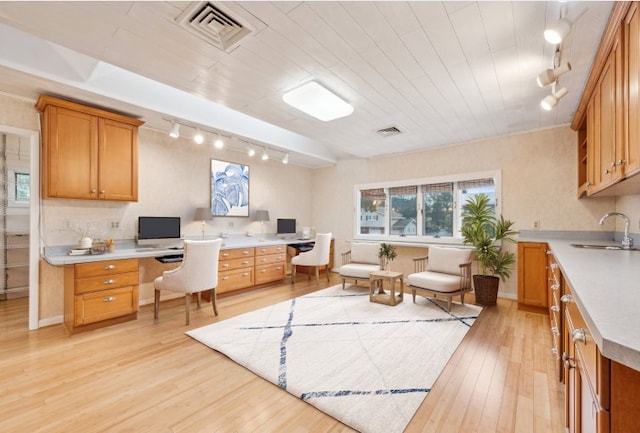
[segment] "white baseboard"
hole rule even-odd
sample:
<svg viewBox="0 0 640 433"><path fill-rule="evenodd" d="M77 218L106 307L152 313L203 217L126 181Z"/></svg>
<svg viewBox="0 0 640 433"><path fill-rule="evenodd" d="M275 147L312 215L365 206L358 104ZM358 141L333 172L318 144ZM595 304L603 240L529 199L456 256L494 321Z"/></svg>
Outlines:
<svg viewBox="0 0 640 433"><path fill-rule="evenodd" d="M64 319L64 315L58 315L60 316L55 316L41 319L39 320L38 325L39 328L54 325L63 323Z"/></svg>

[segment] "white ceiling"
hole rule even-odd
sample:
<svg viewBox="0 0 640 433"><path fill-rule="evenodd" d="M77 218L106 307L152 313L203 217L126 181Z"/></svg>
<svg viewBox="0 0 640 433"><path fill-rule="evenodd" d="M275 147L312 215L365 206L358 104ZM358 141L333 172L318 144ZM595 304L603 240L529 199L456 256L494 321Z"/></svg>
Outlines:
<svg viewBox="0 0 640 433"><path fill-rule="evenodd" d="M1 2L0 12L0 91L35 100L40 93L52 94L128 113L146 121L146 126L168 132L170 118L225 135L230 148L243 151L248 142L266 146L276 159L289 151L291 163L318 168L342 159L377 157L487 138L571 123L613 2L374 2L366 1L344 2L211 2L243 24L251 33L226 52L179 26L177 18L196 2ZM328 122L318 121L284 104L282 93L312 79L318 81L355 106L352 116ZM538 87L535 78L543 70L552 66L555 47L545 42L542 35L546 24L562 15L575 22L561 49L562 62L569 61L573 69L557 81L570 91L550 113L541 109L539 103L552 90ZM375 133L377 129L396 126L404 133L384 138ZM193 134L193 130L183 128L183 134Z"/></svg>

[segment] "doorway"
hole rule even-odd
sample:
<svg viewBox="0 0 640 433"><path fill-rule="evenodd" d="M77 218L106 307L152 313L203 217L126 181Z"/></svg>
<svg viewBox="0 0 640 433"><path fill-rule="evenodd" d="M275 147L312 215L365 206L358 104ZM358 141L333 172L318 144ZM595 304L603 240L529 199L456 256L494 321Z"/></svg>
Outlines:
<svg viewBox="0 0 640 433"><path fill-rule="evenodd" d="M39 256L39 146L38 132L26 130L0 125L0 175L2 182L0 189L0 302L9 302L15 298L29 297L29 330L39 328L38 318Z"/></svg>

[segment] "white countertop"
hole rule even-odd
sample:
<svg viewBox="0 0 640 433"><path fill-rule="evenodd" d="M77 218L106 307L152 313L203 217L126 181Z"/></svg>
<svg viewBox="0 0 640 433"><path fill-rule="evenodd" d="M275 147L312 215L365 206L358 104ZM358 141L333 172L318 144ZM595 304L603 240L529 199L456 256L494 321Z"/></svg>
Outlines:
<svg viewBox="0 0 640 433"><path fill-rule="evenodd" d="M610 359L640 371L640 251L591 249L577 248L570 245L574 243L613 245L619 245L619 243L589 240L551 240L546 240L558 262L564 276L574 292L574 298L598 347L603 355Z"/></svg>
<svg viewBox="0 0 640 433"><path fill-rule="evenodd" d="M68 255L69 250L78 247L64 246L50 247L46 248L43 258L47 263L57 266L91 262L135 258L158 257L182 253L182 249L178 249L166 247L139 246L132 240L115 242L115 252L93 255ZM239 236L231 236L223 238L223 245L220 249L248 248L264 246L283 245L291 245L309 242L313 242L315 239L278 239L266 237L263 241L259 237Z"/></svg>

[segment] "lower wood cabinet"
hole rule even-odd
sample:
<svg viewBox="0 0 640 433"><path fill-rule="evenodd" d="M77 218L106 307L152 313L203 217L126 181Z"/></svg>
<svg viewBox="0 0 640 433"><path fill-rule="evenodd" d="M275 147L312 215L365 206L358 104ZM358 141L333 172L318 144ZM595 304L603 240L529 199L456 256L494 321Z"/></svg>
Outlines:
<svg viewBox="0 0 640 433"><path fill-rule="evenodd" d="M547 243L529 242L518 242L518 304L519 308L528 307L535 309L538 308L540 312L545 312L548 307L547 253L548 249Z"/></svg>
<svg viewBox="0 0 640 433"><path fill-rule="evenodd" d="M286 245L277 245L275 246L268 246L256 248L255 265L255 284L257 285L285 279L286 257Z"/></svg>
<svg viewBox="0 0 640 433"><path fill-rule="evenodd" d="M284 279L286 262L286 245L266 245L262 247L229 249L221 250L219 258L218 294L246 288Z"/></svg>
<svg viewBox="0 0 640 433"><path fill-rule="evenodd" d="M70 333L96 328L137 318L139 299L138 292L139 278L138 259L124 259L120 260L102 261L70 265L66 265L64 269L64 322L67 329Z"/></svg>

